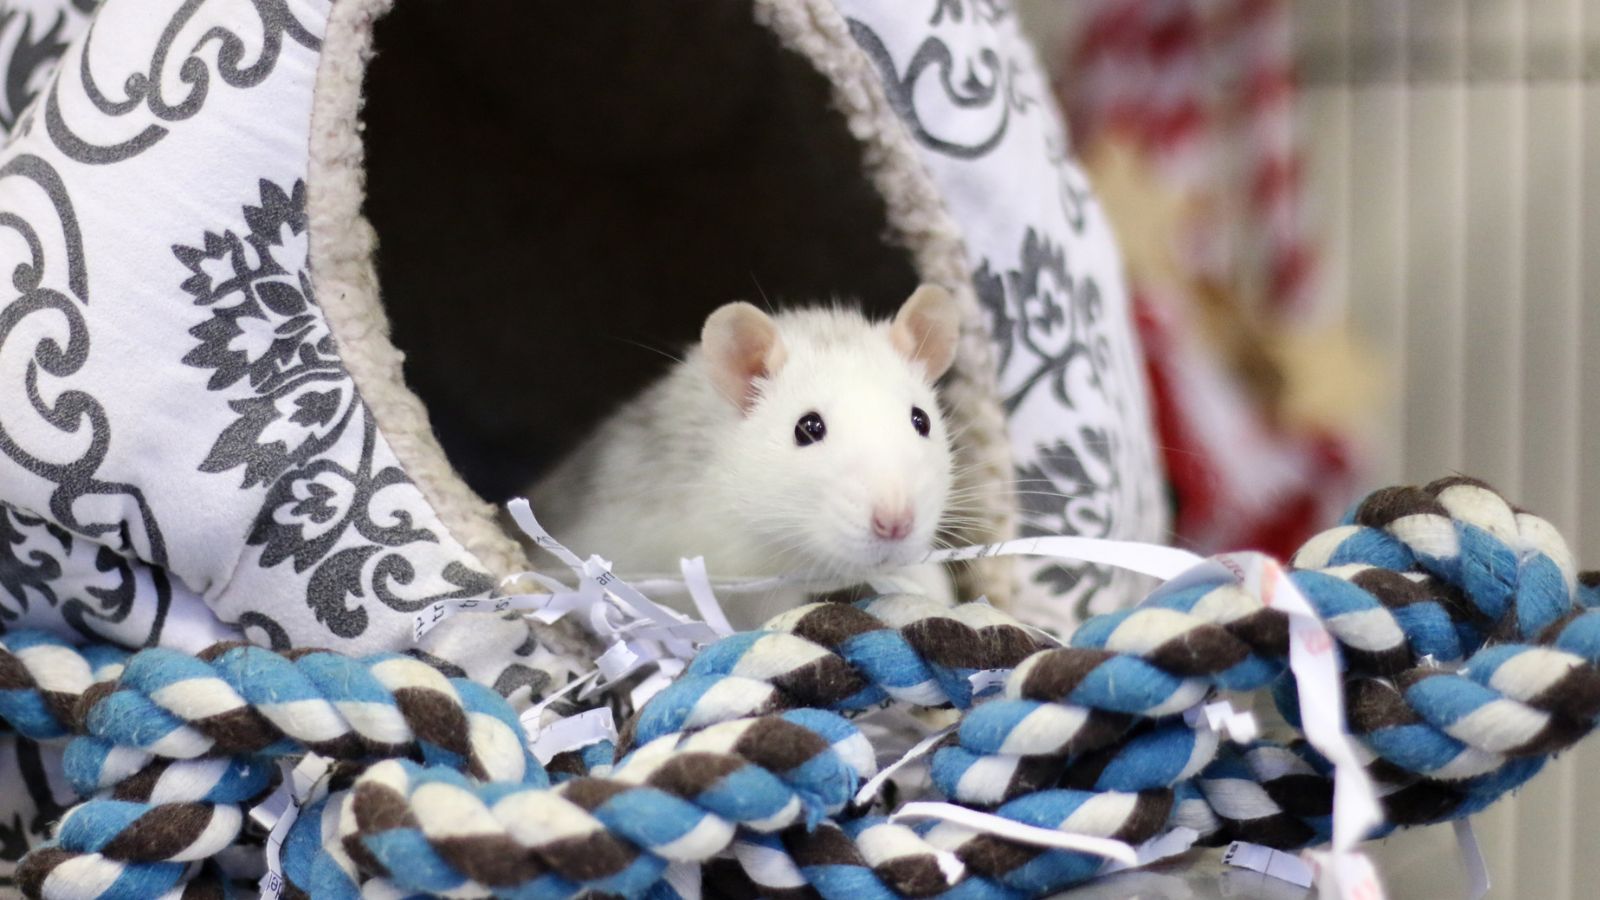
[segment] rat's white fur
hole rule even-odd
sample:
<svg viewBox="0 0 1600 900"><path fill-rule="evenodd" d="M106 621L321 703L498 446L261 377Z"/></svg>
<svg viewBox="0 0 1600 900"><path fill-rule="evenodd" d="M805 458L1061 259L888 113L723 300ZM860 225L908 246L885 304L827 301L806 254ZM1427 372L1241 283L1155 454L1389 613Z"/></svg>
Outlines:
<svg viewBox="0 0 1600 900"><path fill-rule="evenodd" d="M702 346L615 415L532 489L533 511L553 534L581 555L600 553L625 577L676 573L681 557L703 555L713 578L798 573L841 586L904 567L930 549L953 484L949 431L924 364L897 351L889 323L870 323L853 309L828 308L786 311L771 317L782 345L782 366L753 382L757 397L747 413L714 386L712 363ZM760 599L723 597L736 624L748 628L801 598L790 593ZM872 510L907 504L915 511L912 533L902 541L885 541L873 536ZM825 439L804 447L795 442L795 423L813 410L826 422ZM914 405L930 415L930 434L923 438L911 424Z"/></svg>

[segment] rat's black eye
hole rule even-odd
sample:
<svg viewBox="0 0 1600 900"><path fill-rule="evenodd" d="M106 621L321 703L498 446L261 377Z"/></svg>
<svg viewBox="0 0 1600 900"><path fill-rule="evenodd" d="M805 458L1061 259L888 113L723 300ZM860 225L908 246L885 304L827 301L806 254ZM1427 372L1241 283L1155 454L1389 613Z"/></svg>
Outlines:
<svg viewBox="0 0 1600 900"><path fill-rule="evenodd" d="M826 434L826 426L820 415L814 412L809 412L799 419L794 432L797 445L804 446L812 444L822 440Z"/></svg>
<svg viewBox="0 0 1600 900"><path fill-rule="evenodd" d="M926 412L920 408L916 407L912 407L911 414L911 421L918 434L924 437L928 437L930 432L930 420Z"/></svg>

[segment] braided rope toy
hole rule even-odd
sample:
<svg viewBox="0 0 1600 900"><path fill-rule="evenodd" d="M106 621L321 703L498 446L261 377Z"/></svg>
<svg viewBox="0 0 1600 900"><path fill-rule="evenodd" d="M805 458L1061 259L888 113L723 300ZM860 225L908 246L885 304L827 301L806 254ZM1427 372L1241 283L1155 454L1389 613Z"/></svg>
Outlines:
<svg viewBox="0 0 1600 900"><path fill-rule="evenodd" d="M241 644L216 644L196 657L155 647L97 667L112 678L90 682L91 659L107 655L95 647L80 654L59 640L26 633L0 642L0 715L20 730L44 738L74 733L63 757L68 780L87 800L68 811L51 845L27 856L17 875L25 892L34 896L149 897L184 888L204 860L237 841L245 823L245 808L278 781L272 758L313 752L341 760L415 756L432 765L463 769L484 780L543 778L544 772L529 752L516 717L497 693L468 679L449 679L421 661L392 653L357 660L326 651L291 651L281 654Z"/></svg>
<svg viewBox="0 0 1600 900"><path fill-rule="evenodd" d="M312 896L411 895L566 897L589 891L661 898L692 895L688 871L767 895L1036 897L1096 875L1105 862L1093 854L1025 844L951 822L909 824L866 814L850 800L875 767L871 747L845 716L889 702L964 710L958 729L932 754L931 780L951 800L1035 827L1139 843L1181 825L1213 844L1237 838L1292 849L1329 838L1333 767L1303 741L1232 746L1178 715L1215 692L1270 689L1289 722L1299 723L1286 616L1235 584L1160 592L1149 604L1087 621L1064 648L982 603L943 609L903 595L848 605L813 603L703 649L684 674L626 723L613 765L601 745L539 765L513 712L493 691L393 653L356 661L334 653L219 645L195 657L156 648L133 654L24 633L0 637L0 720L27 736L66 743L68 778L87 799L67 813L52 843L26 856L18 876L30 897L203 896L226 887L206 862L241 835L245 808L277 783L275 759L313 752L365 768L301 812L282 847L288 891ZM1514 508L1479 482L1459 478L1374 493L1341 525L1306 543L1290 577L1323 620L1343 659L1349 725L1381 790L1387 829L1467 816L1533 776L1550 756L1589 733L1600 707L1600 577L1577 574L1564 544L1549 523ZM973 674L1005 672L1003 696L983 702Z"/></svg>

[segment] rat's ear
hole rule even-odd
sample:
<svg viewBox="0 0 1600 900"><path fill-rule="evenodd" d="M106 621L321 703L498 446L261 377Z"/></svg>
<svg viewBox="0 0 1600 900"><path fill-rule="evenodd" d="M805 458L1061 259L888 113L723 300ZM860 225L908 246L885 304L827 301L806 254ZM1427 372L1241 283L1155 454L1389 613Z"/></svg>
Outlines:
<svg viewBox="0 0 1600 900"><path fill-rule="evenodd" d="M923 284L902 305L891 326L891 339L897 350L908 359L921 365L930 381L938 380L954 362L960 321L960 314L955 300L949 292L935 285Z"/></svg>
<svg viewBox="0 0 1600 900"><path fill-rule="evenodd" d="M773 319L749 302L734 302L720 307L708 316L703 327L701 340L712 383L720 393L747 414L753 406L757 396L754 383L758 378L770 376L781 368L787 356Z"/></svg>

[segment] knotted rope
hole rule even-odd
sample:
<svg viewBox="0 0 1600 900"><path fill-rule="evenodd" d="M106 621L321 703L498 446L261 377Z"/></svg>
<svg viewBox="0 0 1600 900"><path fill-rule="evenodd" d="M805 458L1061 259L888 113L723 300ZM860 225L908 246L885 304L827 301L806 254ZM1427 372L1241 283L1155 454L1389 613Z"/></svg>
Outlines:
<svg viewBox="0 0 1600 900"><path fill-rule="evenodd" d="M121 665L97 647L78 652L51 637L11 635L0 648L0 717L24 733L49 738L77 732L63 756L68 779L86 799L63 819L52 845L24 858L18 880L32 896L75 897L155 896L179 888L199 870L195 864L239 840L247 807L278 782L274 758L313 752L336 759L418 758L431 765L462 769L480 779L517 782L545 778L512 711L493 690L466 679L450 679L416 659L391 653L356 659L321 650L277 652L242 644L216 644L196 657L161 648L139 651Z"/></svg>
<svg viewBox="0 0 1600 900"><path fill-rule="evenodd" d="M404 891L469 895L575 896L586 891L638 897L659 881L670 863L702 863L727 847L738 830L770 834L795 826L805 829L844 809L860 780L874 769L870 748L852 726L836 716L814 709L732 721L686 735L667 735L639 748L605 777L572 778L552 788L477 783L446 769L390 760L371 767L356 782L343 806L339 828L344 853L361 873L385 879ZM333 886L318 882L308 887L314 897Z"/></svg>
<svg viewBox="0 0 1600 900"><path fill-rule="evenodd" d="M119 675L129 652L107 645L94 645L80 649L52 634L36 631L23 631L0 635L0 720L21 735L35 741L48 741L74 733L75 706L84 692L97 682L109 682Z"/></svg>
<svg viewBox="0 0 1600 900"><path fill-rule="evenodd" d="M1291 579L1314 606L1341 650L1346 670L1350 728L1371 752L1390 825L1420 824L1471 814L1535 774L1548 756L1592 730L1600 694L1591 637L1600 620L1586 613L1596 578L1577 576L1564 543L1546 521L1515 509L1479 482L1453 477L1420 488L1391 488L1368 497L1346 525L1317 536L1297 555ZM1074 633L1071 647L1043 652L1022 662L1007 684L1006 698L976 707L962 722L954 744L935 753L933 778L948 797L989 806L1061 783L1082 783L1100 768L1127 760L1120 742L1130 723L1171 714L1215 689L1247 691L1278 681L1274 693L1291 721L1298 721L1292 678L1283 674L1288 651L1287 618L1236 584L1175 590L1137 608L1096 617ZM1286 849L1328 839L1332 768L1307 746L1258 742L1243 751L1227 751L1196 780L1223 827L1201 835L1213 841L1244 839Z"/></svg>
<svg viewBox="0 0 1600 900"><path fill-rule="evenodd" d="M656 696L623 731L622 751L634 741L647 742L661 735L735 717L798 708L818 708L850 713L865 710L892 700L925 707L953 706L964 709L971 705L975 691L969 678L979 671L1009 669L1052 640L982 602L946 608L909 595L891 595L851 604L814 602L773 618L763 630L734 635L702 649L679 679Z"/></svg>
<svg viewBox="0 0 1600 900"><path fill-rule="evenodd" d="M156 649L96 663L53 639L8 636L0 647L0 720L42 739L78 733L67 753L73 784L97 796L64 819L53 845L28 856L23 884L31 896L96 897L176 890L237 826L228 812L271 786L270 759L310 751L343 759L382 760L303 812L284 847L285 876L312 896L358 896L363 888L471 896L572 896L585 891L677 897L673 873L694 864L719 877L738 876L763 895L1016 897L1045 894L1099 873L1104 861L1090 854L1025 844L953 822L909 823L865 816L848 801L874 764L864 738L840 716L892 701L967 710L930 765L934 783L951 799L1039 828L1139 843L1181 824L1211 841L1241 838L1287 849L1328 838L1332 799L1331 766L1303 742L1230 745L1178 715L1215 692L1271 688L1290 722L1297 722L1286 617L1237 584L1161 592L1150 604L1090 620L1064 648L981 603L943 610L908 597L803 607L707 648L624 728L615 767L591 751L565 757L555 786L528 753L518 720L494 693L399 655L352 661L324 650L285 654L224 644L195 658ZM1342 525L1307 542L1290 577L1323 619L1344 660L1350 723L1382 792L1388 828L1467 815L1534 775L1547 757L1591 731L1600 707L1600 577L1578 574L1555 529L1473 481L1460 478L1375 493ZM1003 698L980 703L986 673L1004 675ZM163 823L163 842L135 840L154 820Z"/></svg>
<svg viewBox="0 0 1600 900"><path fill-rule="evenodd" d="M193 656L160 647L135 653L116 682L95 684L84 692L76 708L84 733L118 748L135 749L160 758L190 759L208 755L258 754L278 757L312 752L335 759L416 757L462 770L476 778L518 781L535 766L510 708L490 689L464 678L451 679L416 658L386 653L357 659L324 650L274 652L248 645L224 642Z"/></svg>

